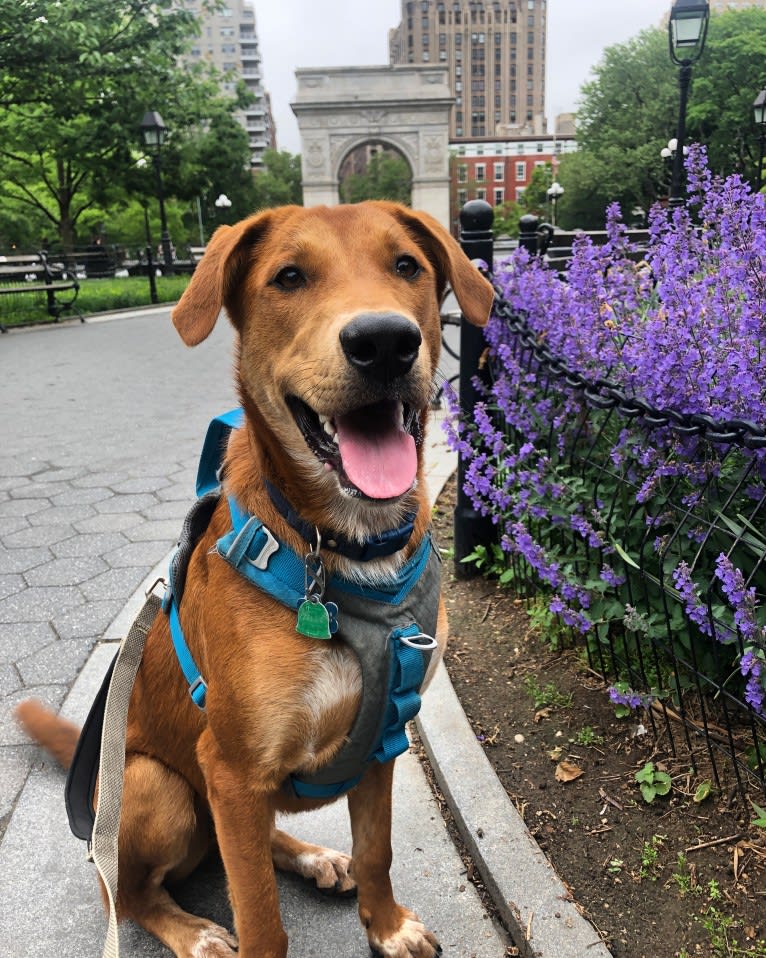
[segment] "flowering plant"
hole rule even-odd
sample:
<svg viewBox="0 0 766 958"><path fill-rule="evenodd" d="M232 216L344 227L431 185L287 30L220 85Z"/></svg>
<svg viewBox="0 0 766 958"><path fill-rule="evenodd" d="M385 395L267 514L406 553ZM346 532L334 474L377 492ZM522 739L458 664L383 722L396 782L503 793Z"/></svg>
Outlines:
<svg viewBox="0 0 766 958"><path fill-rule="evenodd" d="M505 306L495 312L486 331L494 377L470 421L461 420L454 394L447 436L465 461L465 488L476 509L496 522L500 545L518 578L533 576L549 596L549 611L586 637L604 672L617 674L612 701L628 708L647 704L649 695L679 695L694 681L742 706L766 718L766 538L761 531L766 517L766 196L753 193L737 175L722 180L709 173L703 148L694 147L688 156L689 192L685 207L651 211L648 248L641 250L632 244L616 204L608 209L606 242L599 247L587 235L575 240L566 283L542 261L521 250L499 265L494 278Z"/></svg>

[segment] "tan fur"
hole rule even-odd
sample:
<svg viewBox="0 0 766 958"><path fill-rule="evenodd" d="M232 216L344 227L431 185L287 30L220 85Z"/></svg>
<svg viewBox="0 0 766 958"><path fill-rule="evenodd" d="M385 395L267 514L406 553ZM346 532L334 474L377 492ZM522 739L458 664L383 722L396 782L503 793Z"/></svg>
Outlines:
<svg viewBox="0 0 766 958"><path fill-rule="evenodd" d="M360 915L371 946L380 954L432 958L439 946L413 913L395 903L389 879L392 763L372 766L348 797L353 839L353 867L346 855L297 841L274 827L276 811L300 811L323 803L289 799L279 786L291 772L309 773L327 763L342 745L358 709L359 677L356 659L338 642L319 643L295 633L295 614L248 584L209 550L230 525L224 501L191 558L180 616L190 649L208 683L207 709L201 713L191 702L172 649L165 615L160 615L151 630L129 709L125 790L120 840L119 914L143 925L181 958L233 956L233 941L226 931L180 910L164 888L164 881L188 874L202 858L215 833L227 875L241 958L285 958L288 942L280 921L274 863L346 892L357 882ZM428 528L430 513L419 460L417 484L394 502L350 498L308 448L284 400L295 394L319 413L332 416L370 403L368 386L353 374L338 342L341 329L359 313L396 313L417 324L423 340L404 387L424 426L440 347L439 303L449 282L467 319L481 326L486 322L493 298L491 287L468 262L453 239L430 217L390 203L370 202L351 207L275 208L216 232L172 318L185 343L195 345L209 335L223 306L238 334L237 378L246 421L230 442L226 465L226 489L296 551L305 553L306 545L274 509L262 483L267 476L312 524L358 538L395 526L405 511L417 509L416 529L403 553L365 565L323 553L327 569L370 582L385 576L411 555ZM66 761L71 752L73 732L31 705L22 705L18 715L32 735ZM285 292L273 280L286 265L301 269L306 286ZM396 272L395 264L402 255L415 257L423 272L409 281ZM447 629L442 606L437 639L443 647Z"/></svg>

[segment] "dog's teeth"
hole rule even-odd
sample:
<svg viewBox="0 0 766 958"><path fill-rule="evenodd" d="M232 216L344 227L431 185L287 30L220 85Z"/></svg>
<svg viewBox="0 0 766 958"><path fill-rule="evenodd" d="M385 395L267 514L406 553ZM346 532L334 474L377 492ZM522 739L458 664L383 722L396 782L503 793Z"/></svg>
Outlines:
<svg viewBox="0 0 766 958"><path fill-rule="evenodd" d="M400 428L404 429L404 408L401 402L397 406L397 424Z"/></svg>
<svg viewBox="0 0 766 958"><path fill-rule="evenodd" d="M336 431L334 424L330 418L319 414L319 421L324 431L331 440L335 441Z"/></svg>

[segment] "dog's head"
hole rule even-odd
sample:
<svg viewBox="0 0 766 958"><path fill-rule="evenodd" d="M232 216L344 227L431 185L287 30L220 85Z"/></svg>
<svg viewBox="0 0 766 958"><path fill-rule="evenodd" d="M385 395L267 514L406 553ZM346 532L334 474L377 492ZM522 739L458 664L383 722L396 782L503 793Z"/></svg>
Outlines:
<svg viewBox="0 0 766 958"><path fill-rule="evenodd" d="M292 471L311 489L324 489L327 501L346 499L375 507L402 502L415 484L419 465L419 449L440 350L439 307L446 284L450 283L467 320L484 326L493 301L492 287L469 262L456 242L432 217L392 203L376 201L330 208L283 207L260 213L232 227L222 227L214 234L187 290L173 312L173 321L184 342L193 346L208 337L223 306L239 334L239 378L243 404L272 456L289 456Z"/></svg>

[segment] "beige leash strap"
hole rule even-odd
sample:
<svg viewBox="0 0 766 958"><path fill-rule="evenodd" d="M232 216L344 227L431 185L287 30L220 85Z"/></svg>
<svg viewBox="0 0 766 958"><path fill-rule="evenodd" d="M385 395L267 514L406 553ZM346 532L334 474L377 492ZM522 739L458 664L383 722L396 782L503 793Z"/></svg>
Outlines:
<svg viewBox="0 0 766 958"><path fill-rule="evenodd" d="M125 762L125 742L128 707L137 671L140 664L147 634L161 606L161 600L155 594L150 594L118 652L106 700L100 754L98 800L91 842L91 854L106 891L109 909L107 935L102 958L119 958L119 939L116 910L118 878L118 843Z"/></svg>

